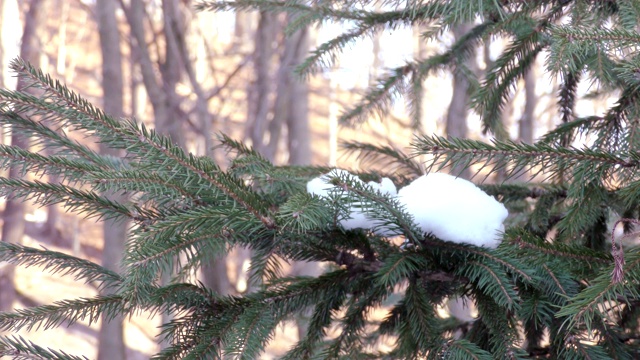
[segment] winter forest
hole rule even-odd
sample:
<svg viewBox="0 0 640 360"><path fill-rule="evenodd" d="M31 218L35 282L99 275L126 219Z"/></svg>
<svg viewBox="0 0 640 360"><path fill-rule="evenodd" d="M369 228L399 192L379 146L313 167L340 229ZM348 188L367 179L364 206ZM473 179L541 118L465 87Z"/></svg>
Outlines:
<svg viewBox="0 0 640 360"><path fill-rule="evenodd" d="M636 132L640 115L640 3L636 0L545 0L541 1L431 0L389 1L155 0L0 0L0 359L640 359L640 255L635 227L640 221L640 139Z"/></svg>

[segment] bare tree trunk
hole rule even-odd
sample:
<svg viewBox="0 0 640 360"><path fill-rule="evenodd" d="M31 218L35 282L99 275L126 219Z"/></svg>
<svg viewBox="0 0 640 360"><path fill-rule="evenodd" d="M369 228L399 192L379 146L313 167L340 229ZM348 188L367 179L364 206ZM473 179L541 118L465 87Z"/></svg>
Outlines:
<svg viewBox="0 0 640 360"><path fill-rule="evenodd" d="M271 103L272 84L273 80L271 75L272 63L274 52L275 33L277 20L274 14L266 11L260 13L260 18L256 34L256 45L254 58L255 74L256 78L254 86L250 88L248 125L247 129L254 148L260 152L264 152L265 142L265 135L268 125Z"/></svg>
<svg viewBox="0 0 640 360"><path fill-rule="evenodd" d="M128 23L131 29L131 34L135 41L136 46L135 51L139 58L139 62L142 79L144 85L153 109L156 129L161 134L170 136L175 143L180 146L184 146L184 140L179 119L176 115L178 107L175 103L176 96L175 91L175 86L177 82L173 76L176 69L170 66L177 63L174 60L176 50L167 48L164 54L172 58L167 61L165 58L165 63L161 65L162 81L159 81L156 77L156 68L152 60L147 44L147 40L144 27L145 19L145 3L141 0L132 0L129 8L124 11ZM168 31L166 25L164 31Z"/></svg>
<svg viewBox="0 0 640 360"><path fill-rule="evenodd" d="M120 44L120 37L116 15L117 0L96 0L96 10L102 56L102 71L103 105L105 112L114 117L124 117L122 58ZM107 268L116 272L120 272L120 263L125 250L125 242L128 224L124 221L117 221L106 219L103 225L103 240L102 265ZM103 316L99 334L98 355L98 360L117 359L126 359L126 354L123 333L122 317L117 317L109 321ZM101 144L100 149L103 155L121 156L120 152ZM116 201L124 201L126 197L119 194L108 194L109 198ZM112 289L101 289L103 294L111 293Z"/></svg>
<svg viewBox="0 0 640 360"><path fill-rule="evenodd" d="M162 0L162 6L164 21L163 29L165 44L165 57L164 62L160 64L160 68L162 76L162 87L166 94L166 107L168 110L168 116L156 117L156 129L160 132L171 137L175 144L184 147L185 143L184 133L182 129L185 115L180 112L179 101L176 90L178 82L179 82L183 71L184 65L181 54L177 34L182 33L184 26L179 4L177 0Z"/></svg>
<svg viewBox="0 0 640 360"><path fill-rule="evenodd" d="M309 92L308 83L302 79L295 78L294 74L290 74L293 78L290 84L292 97L289 103L290 109L287 117L288 135L289 164L294 165L309 165L312 160L308 110L308 98ZM295 33L291 37L291 45L295 50L294 65L300 64L305 58L309 51L309 28L304 28Z"/></svg>
<svg viewBox="0 0 640 360"><path fill-rule="evenodd" d="M525 73L524 80L525 102L524 110L521 118L519 122L518 133L518 140L528 144L532 144L534 139L535 110L538 100L535 89L536 87L535 69L536 67L535 62L530 69ZM513 179L517 181L527 181L530 175L530 171L523 171Z"/></svg>
<svg viewBox="0 0 640 360"><path fill-rule="evenodd" d="M277 80L276 98L272 118L268 125L269 133L269 143L264 145L263 156L275 161L283 127L288 126L289 163L293 165L292 158L302 156L299 161L308 165L310 158L310 150L308 142L308 122L307 118L308 104L308 90L306 82L296 78L293 72L296 65L302 62L308 51L308 31L306 28L295 32L284 40L284 49L281 57ZM295 21L298 17L294 15L290 17L289 22ZM299 123L291 119L300 117ZM295 153L302 150L303 154ZM301 140L305 144L298 144ZM300 127L299 131L295 127ZM307 147L306 153L304 147ZM291 148L292 144L295 149Z"/></svg>
<svg viewBox="0 0 640 360"><path fill-rule="evenodd" d="M525 89L525 106L522 118L521 118L519 126L519 140L529 144L533 143L534 137L534 123L535 110L538 99L536 93L536 87L535 64L525 73L524 81Z"/></svg>
<svg viewBox="0 0 640 360"><path fill-rule="evenodd" d="M450 137L466 138L468 131L467 120L469 97L469 82L462 73L458 71L454 71L453 92L451 102L447 113L446 124L446 135ZM462 24L453 28L453 32L456 39L458 39L470 30L471 26L467 24ZM467 179L471 176L469 169L456 168L452 168L452 174ZM472 56L469 61L475 61Z"/></svg>
<svg viewBox="0 0 640 360"><path fill-rule="evenodd" d="M25 21L20 52L21 57L36 66L39 64L40 48L37 35L37 27L40 23L39 18L41 6L41 0L32 0L29 5L29 9L25 17ZM17 243L21 242L25 228L25 222L24 218L25 206L21 200L17 199L7 199L4 211L2 233L2 241ZM13 281L14 273L14 267L8 264L0 266L0 311L8 311L13 309L13 305L16 295ZM16 132L12 132L11 141L11 145L26 149L29 147L29 140ZM22 168L19 166L11 166L9 173L9 178L16 179L21 177ZM30 89L25 89L26 85L22 79L18 79L17 90L30 91Z"/></svg>

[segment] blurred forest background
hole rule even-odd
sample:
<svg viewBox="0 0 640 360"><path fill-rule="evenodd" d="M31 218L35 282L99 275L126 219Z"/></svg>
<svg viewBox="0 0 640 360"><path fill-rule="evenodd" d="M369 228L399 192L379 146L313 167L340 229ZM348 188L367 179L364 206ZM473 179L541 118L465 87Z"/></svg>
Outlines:
<svg viewBox="0 0 640 360"><path fill-rule="evenodd" d="M422 110L419 114L409 114L400 100L391 111L354 128L339 122L342 111L357 104L364 89L376 85L377 77L408 59L438 52L471 27L462 26L443 32L437 41L424 41L420 34L433 30L426 27L389 29L348 48L334 67L318 70L312 78L300 79L292 71L317 47L350 25L331 23L286 34L286 24L297 20L285 14L250 12L196 12L191 0L0 0L0 88L24 87L8 71L8 63L19 55L111 114L125 118L135 118L171 138L194 154L214 157L224 168L225 152L216 148L215 133L225 133L254 147L276 164L323 165L354 169L382 166L375 163L359 163L354 155L340 150L340 141L366 141L404 150L414 134L424 133L483 139L477 115L467 111L470 91L476 86L466 77L443 73L426 81L420 102ZM2 199L2 240L68 252L116 269L124 244L126 224L108 222L104 225L68 214L56 206L41 208ZM156 338L160 319L152 313L92 327L81 324L28 335L35 342L102 359L145 359L157 351ZM557 89L554 79L541 77L543 63L536 64L514 91L503 119L510 139L530 142L560 122L554 99ZM16 269L0 262L0 311L33 306L62 299L94 295L98 290L89 284L81 288L71 280L67 283L37 269ZM236 250L198 274L204 283L225 295L250 291L246 273L248 255L241 250ZM466 64L457 64L481 78L484 71L501 51L504 43L497 37L476 51L476 56ZM295 325L282 327L266 355L278 358L298 337ZM34 148L39 146L12 135L9 128L1 126L0 142ZM575 109L589 114L606 107L606 98L580 102ZM293 264L290 271L300 274L319 272L317 265ZM384 2L368 4L373 9L382 9ZM19 176L20 168L4 176Z"/></svg>

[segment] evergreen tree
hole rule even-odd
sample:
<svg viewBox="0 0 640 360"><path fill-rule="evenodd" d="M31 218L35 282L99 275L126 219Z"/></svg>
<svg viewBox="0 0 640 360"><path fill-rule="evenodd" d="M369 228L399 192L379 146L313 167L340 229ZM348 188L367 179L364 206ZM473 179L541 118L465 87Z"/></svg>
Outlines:
<svg viewBox="0 0 640 360"><path fill-rule="evenodd" d="M410 156L389 148L357 143L346 144L351 151L360 151L364 159L384 159L394 165L388 174L361 173L362 180L385 174L402 186L422 173L414 155L433 155L428 168L481 164L489 173L502 169L511 176L525 170L546 175L547 183L485 185L484 190L501 200L515 215L497 249L448 242L420 232L413 217L395 199L349 177L335 176L331 181L341 189L325 199L307 194L304 183L328 169L317 167L275 167L255 151L221 134L219 141L231 151L232 165L224 171L210 158L193 156L135 120L116 120L24 61L17 60L11 66L24 81L43 92L40 98L25 92L0 90L1 121L50 149L47 156L16 147L0 145L2 166L17 164L35 174L54 174L65 181L53 185L36 180L0 179L0 194L44 204L59 203L87 217L133 222L121 272L110 271L94 263L54 251L0 242L0 260L25 266L42 265L47 270L115 290L108 295L74 299L0 315L1 330L48 328L145 311L172 313L174 320L163 325L159 340L171 343L155 359L194 358L259 358L277 325L310 308L308 332L283 358L402 359L419 358L442 359L631 359L639 357L640 253L632 244L623 249L612 235L612 224L622 223L629 234L637 222L640 191L638 117L640 113L639 1L634 0L482 1L452 0L384 3L389 10L373 13L364 2L319 2L312 6L297 2L239 0L235 2L204 2L200 8L218 10L257 8L266 11L295 13L297 20L289 30L324 21L345 22L350 30L317 48L298 70L303 75L328 65L346 45L377 30L412 24L431 24L433 29L424 35L432 38L459 23L477 24L442 53L392 69L342 119L346 125L364 121L373 113L384 114L393 100L404 97L418 120L422 79L444 69L468 76L474 87L472 107L480 115L485 132L505 139L500 113L516 85L537 58L545 56L547 72L559 79L558 107L561 124L531 145L496 140L490 143L423 135L414 138ZM252 273L260 288L243 296L219 296L190 277L191 272L237 245L253 248ZM463 63L474 47L494 36L506 36L510 42L483 79L476 79ZM350 206L359 207L373 219L400 230L407 241L403 247L366 229L344 230L338 223ZM0 338L0 355L18 359L80 359L62 351L46 349L19 337ZM447 297L466 295L476 303L480 317L468 324L438 317L436 309ZM575 117L579 83L590 82L594 91L585 96L617 96L618 100L602 115ZM125 150L126 158L106 157L41 124L42 120L95 138L111 148ZM333 265L319 277L282 277L280 260L323 261ZM113 201L100 194L122 191L130 195L128 203ZM389 308L383 321L371 320L372 309ZM178 274L170 284L161 286L159 280L164 273ZM378 342L393 338L394 348L380 352Z"/></svg>

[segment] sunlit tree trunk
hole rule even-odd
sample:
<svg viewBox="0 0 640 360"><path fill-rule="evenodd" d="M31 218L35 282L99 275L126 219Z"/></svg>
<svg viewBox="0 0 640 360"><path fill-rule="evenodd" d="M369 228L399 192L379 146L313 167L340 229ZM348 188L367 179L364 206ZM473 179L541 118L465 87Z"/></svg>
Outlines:
<svg viewBox="0 0 640 360"><path fill-rule="evenodd" d="M40 55L40 48L37 35L37 26L42 23L39 19L41 12L41 0L31 0L29 3L29 8L25 17L25 21L20 50L20 56L34 65L38 67ZM24 218L25 206L21 200L7 199L3 216L2 237L2 241L17 243L21 242L25 228L25 222ZM13 305L16 295L13 281L14 273L14 267L8 264L0 264L0 311L7 311L13 309ZM27 149L29 146L29 140L13 131L11 138L11 145ZM9 178L15 179L21 177L21 166L11 166L9 173ZM22 79L18 79L17 90L30 91Z"/></svg>
<svg viewBox="0 0 640 360"><path fill-rule="evenodd" d="M103 105L105 112L114 117L124 117L122 61L120 42L120 37L116 15L117 0L97 0L96 9L102 57L102 71ZM124 253L128 222L105 219L103 226L103 240L102 265L107 268L118 272L121 260ZM98 360L119 359L125 359L125 346L123 338L123 325L121 316L108 321L103 317L99 334L98 353ZM114 156L121 156L120 152L101 145L100 149L102 154ZM110 198L116 201L125 201L125 196L118 194L107 194ZM112 289L102 289L102 294L108 294Z"/></svg>

